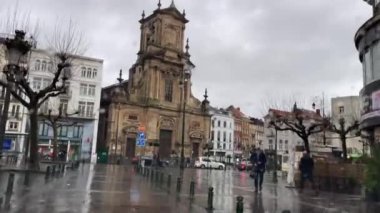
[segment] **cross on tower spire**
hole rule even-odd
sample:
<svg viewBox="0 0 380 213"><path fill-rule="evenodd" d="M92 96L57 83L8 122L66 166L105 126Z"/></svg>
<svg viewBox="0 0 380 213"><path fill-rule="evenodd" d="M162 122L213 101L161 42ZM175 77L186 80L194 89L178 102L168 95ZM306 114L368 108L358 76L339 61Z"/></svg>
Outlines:
<svg viewBox="0 0 380 213"><path fill-rule="evenodd" d="M158 9L160 9L161 5L161 0L159 0L157 6L158 4Z"/></svg>
<svg viewBox="0 0 380 213"><path fill-rule="evenodd" d="M119 78L117 78L118 82L121 83L123 83L121 82L125 79L122 78L122 69L120 69L119 74Z"/></svg>

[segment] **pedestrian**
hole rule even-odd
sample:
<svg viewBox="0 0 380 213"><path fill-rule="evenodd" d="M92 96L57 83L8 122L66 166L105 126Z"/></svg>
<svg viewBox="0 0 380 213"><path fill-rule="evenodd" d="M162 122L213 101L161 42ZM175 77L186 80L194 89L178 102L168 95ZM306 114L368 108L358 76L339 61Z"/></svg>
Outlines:
<svg viewBox="0 0 380 213"><path fill-rule="evenodd" d="M299 164L299 168L301 176L300 179L300 193L302 193L304 188L305 181L309 181L312 185L312 188L315 188L316 195L318 192L317 186L316 188L314 184L313 177L314 161L310 155L307 151L304 151Z"/></svg>
<svg viewBox="0 0 380 213"><path fill-rule="evenodd" d="M263 151L259 148L257 148L251 155L250 160L253 166L252 171L253 169L254 175L254 180L255 188L255 192L260 192L262 191L262 187L264 175L266 164L266 157Z"/></svg>

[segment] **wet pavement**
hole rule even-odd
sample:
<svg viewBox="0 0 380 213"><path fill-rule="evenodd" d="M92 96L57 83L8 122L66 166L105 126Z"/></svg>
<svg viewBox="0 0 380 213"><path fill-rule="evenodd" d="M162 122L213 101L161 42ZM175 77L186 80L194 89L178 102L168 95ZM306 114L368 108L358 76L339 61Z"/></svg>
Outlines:
<svg viewBox="0 0 380 213"><path fill-rule="evenodd" d="M380 207L376 204L369 204L361 200L359 196L326 193L322 193L317 197L310 191L306 191L302 194L298 194L297 190L286 188L283 183L273 184L267 175L262 194L253 193L253 181L247 173L232 170L222 171L214 170L186 169L182 175L177 169L167 170L162 170L156 175L144 175L135 171L132 166L108 165L91 165L87 164L76 170L68 170L62 177L45 180L44 175L34 173L30 178L28 186L24 185L25 177L21 174L16 174L12 193L6 193L9 173L0 172L1 207L0 212L47 212L51 213L60 212L92 212L96 213L111 212L139 212L143 213L152 212L156 213L201 212L207 212L208 187L212 186L214 190L213 205L213 212L236 212L236 196L244 196L244 212L281 212L288 210L293 213L298 212L318 213L329 212L377 212L376 209ZM193 179L195 184L194 191L194 199L190 199L190 183ZM177 180L179 176L183 176L180 192L177 192ZM171 174L171 180L168 184L168 174Z"/></svg>

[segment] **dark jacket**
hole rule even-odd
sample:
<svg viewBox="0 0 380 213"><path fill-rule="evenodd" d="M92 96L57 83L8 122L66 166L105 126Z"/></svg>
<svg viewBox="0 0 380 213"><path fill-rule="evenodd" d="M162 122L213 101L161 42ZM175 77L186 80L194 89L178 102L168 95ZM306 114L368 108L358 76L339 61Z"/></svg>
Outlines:
<svg viewBox="0 0 380 213"><path fill-rule="evenodd" d="M299 166L299 170L303 173L311 174L313 173L314 163L313 159L310 156L306 155L308 156L303 156L300 161Z"/></svg>
<svg viewBox="0 0 380 213"><path fill-rule="evenodd" d="M266 161L266 157L264 153L262 152L261 151L258 155L256 152L253 152L251 155L250 160L255 170L258 171L264 172L265 171Z"/></svg>

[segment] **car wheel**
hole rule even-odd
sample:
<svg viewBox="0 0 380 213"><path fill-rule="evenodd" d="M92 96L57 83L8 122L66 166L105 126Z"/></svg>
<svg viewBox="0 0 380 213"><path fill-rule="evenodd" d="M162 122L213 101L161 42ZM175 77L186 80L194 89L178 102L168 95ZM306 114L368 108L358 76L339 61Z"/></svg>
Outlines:
<svg viewBox="0 0 380 213"><path fill-rule="evenodd" d="M205 167L205 165L202 164L201 167L203 170Z"/></svg>
<svg viewBox="0 0 380 213"><path fill-rule="evenodd" d="M219 169L222 170L223 170L223 166L219 166Z"/></svg>

